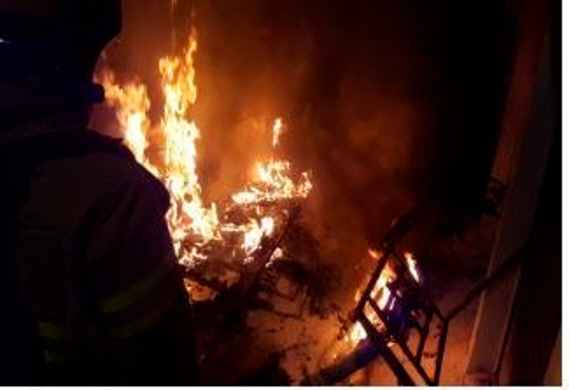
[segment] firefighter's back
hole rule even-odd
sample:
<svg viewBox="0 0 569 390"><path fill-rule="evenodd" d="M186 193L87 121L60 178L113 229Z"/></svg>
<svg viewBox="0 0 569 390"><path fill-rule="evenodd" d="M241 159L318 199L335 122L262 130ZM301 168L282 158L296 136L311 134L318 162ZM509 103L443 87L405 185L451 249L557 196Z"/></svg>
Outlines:
<svg viewBox="0 0 569 390"><path fill-rule="evenodd" d="M168 195L162 185L134 160L128 151L116 141L78 130L43 134L3 145L4 150L12 149L26 168L18 169L17 162L13 170L20 179L30 168L28 189L18 212L15 230L14 254L19 287L25 308L37 329L49 383L72 384L173 383L194 378L192 332L190 327L188 298L182 285L164 216L168 206Z"/></svg>
<svg viewBox="0 0 569 390"><path fill-rule="evenodd" d="M0 4L0 166L4 188L0 195L2 218L0 222L0 307L4 316L0 338L0 384L30 384L32 374L47 369L48 377L38 374L39 383L82 384L185 384L194 381L193 343L188 298L179 273L164 215L168 207L168 193L149 173L139 166L120 143L84 130L91 104L103 101L102 87L92 84L92 72L100 50L121 30L120 0L29 0L4 0Z"/></svg>

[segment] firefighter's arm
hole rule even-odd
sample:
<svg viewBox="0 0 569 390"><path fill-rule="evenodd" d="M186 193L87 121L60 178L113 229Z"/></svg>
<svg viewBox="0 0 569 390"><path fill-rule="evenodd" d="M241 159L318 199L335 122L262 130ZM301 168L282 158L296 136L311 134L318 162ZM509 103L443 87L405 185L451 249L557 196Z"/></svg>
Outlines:
<svg viewBox="0 0 569 390"><path fill-rule="evenodd" d="M167 194L163 188L150 180L131 186L121 194L95 235L93 245L101 245L98 255L90 265L92 278L91 282L97 292L94 301L113 342L116 362L119 366L122 379L128 384L192 384L195 379L196 361L189 299L181 277L164 217L168 204Z"/></svg>

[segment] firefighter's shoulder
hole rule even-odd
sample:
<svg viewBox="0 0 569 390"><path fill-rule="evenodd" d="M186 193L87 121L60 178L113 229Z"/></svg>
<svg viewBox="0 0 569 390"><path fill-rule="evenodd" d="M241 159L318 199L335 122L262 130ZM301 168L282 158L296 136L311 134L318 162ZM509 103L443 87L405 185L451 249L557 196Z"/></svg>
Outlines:
<svg viewBox="0 0 569 390"><path fill-rule="evenodd" d="M142 191L147 194L152 195L155 202L159 205L166 211L169 203L169 198L168 193L161 182L149 171L139 163L131 156L127 156L119 155L102 151L94 151L94 152L79 156L74 164L75 168L83 172L82 179L87 187L91 186L107 192L122 193L133 191Z"/></svg>
<svg viewBox="0 0 569 390"><path fill-rule="evenodd" d="M146 192L155 193L162 204L167 208L168 198L168 194L161 182L148 170L135 160L133 156L123 155L112 153L105 151L93 151L82 155L74 157L74 161L65 169L76 170L80 176L79 180L87 187L98 189L104 192L109 191L116 193L126 192L138 189ZM61 160L61 164L66 163Z"/></svg>
<svg viewBox="0 0 569 390"><path fill-rule="evenodd" d="M111 151L104 148L94 148L83 152L44 161L37 167L35 176L31 184L29 201L26 208L30 211L35 210L49 221L49 225L53 224L65 227L77 225L86 214L95 208L104 213L99 207L108 210L117 202L125 203L125 197L130 198L142 207L148 207L159 213L165 213L169 204L169 196L162 184L130 155Z"/></svg>

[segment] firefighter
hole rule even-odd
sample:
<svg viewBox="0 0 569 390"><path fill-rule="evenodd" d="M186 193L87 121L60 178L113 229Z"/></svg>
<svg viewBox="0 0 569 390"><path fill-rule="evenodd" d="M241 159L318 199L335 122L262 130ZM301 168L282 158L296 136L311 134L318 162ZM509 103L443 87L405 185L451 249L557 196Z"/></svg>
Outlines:
<svg viewBox="0 0 569 390"><path fill-rule="evenodd" d="M91 105L103 99L102 87L92 84L92 73L100 51L121 30L120 0L0 0L0 168L2 184L0 192L0 309L2 313L0 341L0 384L58 385L192 384L195 379L196 365L189 299L181 278L164 216L169 204L168 194L160 183L139 165L119 142L85 129Z"/></svg>

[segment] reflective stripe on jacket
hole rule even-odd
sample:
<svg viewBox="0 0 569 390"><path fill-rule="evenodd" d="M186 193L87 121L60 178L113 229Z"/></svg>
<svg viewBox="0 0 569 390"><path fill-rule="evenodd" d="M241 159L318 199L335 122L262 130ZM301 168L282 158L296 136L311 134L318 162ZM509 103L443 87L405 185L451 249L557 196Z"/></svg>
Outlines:
<svg viewBox="0 0 569 390"><path fill-rule="evenodd" d="M38 164L31 182L29 198L21 210L16 236L15 253L23 299L37 320L38 329L44 345L46 363L90 362L113 359L110 340L136 337L153 329L184 293L164 215L168 207L168 196L162 185L132 159L103 151L95 150L87 153L46 160Z"/></svg>

